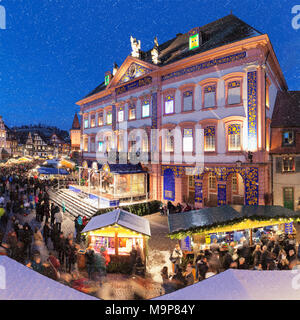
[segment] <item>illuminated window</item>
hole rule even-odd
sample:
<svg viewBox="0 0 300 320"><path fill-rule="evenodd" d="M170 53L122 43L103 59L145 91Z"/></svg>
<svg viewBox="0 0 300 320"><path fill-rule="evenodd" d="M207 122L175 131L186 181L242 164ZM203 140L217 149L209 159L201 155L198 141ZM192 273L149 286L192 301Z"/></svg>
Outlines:
<svg viewBox="0 0 300 320"><path fill-rule="evenodd" d="M142 110L142 116L143 118L151 116L150 115L150 104L149 100L145 100L143 101Z"/></svg>
<svg viewBox="0 0 300 320"><path fill-rule="evenodd" d="M204 88L204 108L215 107L216 103L216 87L215 85L211 85Z"/></svg>
<svg viewBox="0 0 300 320"><path fill-rule="evenodd" d="M165 98L165 114L170 114L174 113L174 100L173 96L169 95Z"/></svg>
<svg viewBox="0 0 300 320"><path fill-rule="evenodd" d="M108 85L110 80L110 76L108 75L106 75L105 78L105 86L107 86Z"/></svg>
<svg viewBox="0 0 300 320"><path fill-rule="evenodd" d="M295 170L295 158L293 157L284 157L282 163L283 167L282 165L282 172L294 172Z"/></svg>
<svg viewBox="0 0 300 320"><path fill-rule="evenodd" d="M237 151L241 150L241 130L240 125L237 124L233 124L228 126L228 151Z"/></svg>
<svg viewBox="0 0 300 320"><path fill-rule="evenodd" d="M270 108L269 94L270 86L270 80L268 79L266 79L266 107L269 108Z"/></svg>
<svg viewBox="0 0 300 320"><path fill-rule="evenodd" d="M294 132L292 131L284 131L283 134L283 140L282 142L283 146L289 146L294 145L295 140L294 137Z"/></svg>
<svg viewBox="0 0 300 320"><path fill-rule="evenodd" d="M183 152L193 152L193 129L184 129L183 136Z"/></svg>
<svg viewBox="0 0 300 320"><path fill-rule="evenodd" d="M209 152L215 151L215 127L213 126L209 126L204 129L204 151Z"/></svg>
<svg viewBox="0 0 300 320"><path fill-rule="evenodd" d="M193 108L193 91L185 91L183 94L183 111L191 111Z"/></svg>
<svg viewBox="0 0 300 320"><path fill-rule="evenodd" d="M132 105L129 109L129 120L133 120L136 119L136 108L133 106Z"/></svg>
<svg viewBox="0 0 300 320"><path fill-rule="evenodd" d="M167 130L165 133L165 152L173 152L174 150L174 137L171 130Z"/></svg>
<svg viewBox="0 0 300 320"><path fill-rule="evenodd" d="M120 122L124 121L124 109L123 108L119 108L118 115L118 121Z"/></svg>
<svg viewBox="0 0 300 320"><path fill-rule="evenodd" d="M103 124L103 113L101 112L102 113L98 113L98 126L102 126Z"/></svg>
<svg viewBox="0 0 300 320"><path fill-rule="evenodd" d="M84 128L88 128L89 124L88 118L87 116L84 120Z"/></svg>
<svg viewBox="0 0 300 320"><path fill-rule="evenodd" d="M88 153L88 137L85 137L83 143L84 141L83 145L84 143L83 148L86 153L87 151Z"/></svg>
<svg viewBox="0 0 300 320"><path fill-rule="evenodd" d="M103 144L104 146L103 141L99 141L98 144L98 152L103 152Z"/></svg>
<svg viewBox="0 0 300 320"><path fill-rule="evenodd" d="M216 184L217 186L216 177L213 172L210 172L208 178L209 189L212 190L216 190Z"/></svg>
<svg viewBox="0 0 300 320"><path fill-rule="evenodd" d="M92 116L91 114L91 126L92 128L96 126L95 115L94 113Z"/></svg>
<svg viewBox="0 0 300 320"><path fill-rule="evenodd" d="M112 124L112 113L110 110L108 113L107 111L106 120L107 125L108 124Z"/></svg>
<svg viewBox="0 0 300 320"><path fill-rule="evenodd" d="M239 81L233 81L228 83L228 103L229 105L234 104L240 104L241 102L241 82Z"/></svg>
<svg viewBox="0 0 300 320"><path fill-rule="evenodd" d="M189 50L192 50L198 48L200 45L200 31L199 27L195 27L197 28L194 28L188 33L189 37Z"/></svg>

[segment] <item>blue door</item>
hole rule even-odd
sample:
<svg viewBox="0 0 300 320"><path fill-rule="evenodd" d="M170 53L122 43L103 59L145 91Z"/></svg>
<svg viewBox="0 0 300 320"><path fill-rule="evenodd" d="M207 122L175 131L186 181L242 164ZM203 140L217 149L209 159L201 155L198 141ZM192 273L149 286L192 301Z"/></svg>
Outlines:
<svg viewBox="0 0 300 320"><path fill-rule="evenodd" d="M174 174L172 169L168 169L164 170L164 184L163 188L164 192L164 200L168 200L173 201L175 200L175 179Z"/></svg>

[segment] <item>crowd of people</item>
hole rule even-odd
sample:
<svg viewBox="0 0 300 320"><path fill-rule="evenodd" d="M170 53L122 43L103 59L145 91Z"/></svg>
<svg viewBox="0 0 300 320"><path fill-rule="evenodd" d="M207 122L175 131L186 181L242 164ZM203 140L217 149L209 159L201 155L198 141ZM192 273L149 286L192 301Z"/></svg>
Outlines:
<svg viewBox="0 0 300 320"><path fill-rule="evenodd" d="M163 284L164 292L169 293L173 291L192 284L197 281L201 281L228 269L261 270L290 270L298 268L298 258L300 261L300 246L296 241L295 236L291 234L285 234L280 236L270 231L270 233L263 233L258 241L251 246L244 236L237 242L224 243L219 243L216 237L213 241L212 244L208 245L196 255L193 260L184 259L182 251L178 243L169 258L173 264L173 272L169 272L166 266L162 269L161 273Z"/></svg>
<svg viewBox="0 0 300 320"><path fill-rule="evenodd" d="M82 229L87 222L87 218L79 219L75 220L76 236L71 232L65 235L62 229L63 215L63 209L51 202L48 195L47 191L50 186L55 184L56 180L42 180L36 177L29 177L28 173L35 164L9 166L0 169L0 249L5 251L6 255L42 274L59 281L62 273L72 274L76 270L77 254L80 247L81 240L79 236ZM31 213L35 213L35 217L30 219L26 222L27 216Z"/></svg>
<svg viewBox="0 0 300 320"><path fill-rule="evenodd" d="M178 203L176 204L178 205L174 206L171 201L168 201L166 205L162 203L160 207L160 214L162 215L166 215L183 212L187 212L195 209L196 208L187 203L183 204Z"/></svg>

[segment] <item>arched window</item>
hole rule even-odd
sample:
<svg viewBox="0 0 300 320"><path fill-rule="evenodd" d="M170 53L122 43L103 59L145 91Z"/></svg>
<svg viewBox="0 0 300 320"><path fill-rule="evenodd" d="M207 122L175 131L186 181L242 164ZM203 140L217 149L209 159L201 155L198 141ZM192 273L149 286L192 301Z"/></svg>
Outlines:
<svg viewBox="0 0 300 320"><path fill-rule="evenodd" d="M208 127L204 128L204 151L207 152L214 152L216 149L216 130L215 126L206 126Z"/></svg>
<svg viewBox="0 0 300 320"><path fill-rule="evenodd" d="M228 126L228 151L240 151L241 149L241 125L239 124L232 124Z"/></svg>

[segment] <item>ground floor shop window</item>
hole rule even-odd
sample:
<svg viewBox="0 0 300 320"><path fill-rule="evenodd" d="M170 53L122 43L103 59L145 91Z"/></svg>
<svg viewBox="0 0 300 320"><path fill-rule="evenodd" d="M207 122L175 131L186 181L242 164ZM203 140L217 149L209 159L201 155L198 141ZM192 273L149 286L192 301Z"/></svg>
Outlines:
<svg viewBox="0 0 300 320"><path fill-rule="evenodd" d="M107 236L91 236L91 240L90 245L95 251L95 252L100 253L100 251L101 247L102 247L106 248L109 255L115 255L116 253L116 238L118 242L118 254L121 255L129 255L131 251L133 246L137 246L137 245L141 248L143 248L144 243L143 242L143 238L129 237L119 237L115 238L115 236L111 237Z"/></svg>

